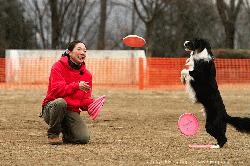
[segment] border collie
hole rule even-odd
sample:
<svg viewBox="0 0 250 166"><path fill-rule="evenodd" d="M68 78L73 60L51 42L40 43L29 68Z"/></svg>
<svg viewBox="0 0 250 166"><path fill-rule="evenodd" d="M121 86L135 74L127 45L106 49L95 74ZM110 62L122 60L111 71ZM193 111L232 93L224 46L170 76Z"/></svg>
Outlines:
<svg viewBox="0 0 250 166"><path fill-rule="evenodd" d="M186 64L188 67L188 69L183 69L181 72L181 80L183 84L185 84L190 97L194 102L202 104L206 113L206 123L205 127L207 132L217 140L217 144L213 145L211 148L222 148L227 141L226 135L226 131L227 123L231 124L234 127L241 132L250 133L250 118L232 117L227 114L221 95L219 91L216 79L216 69L214 61L214 57L211 50L211 47L208 41L204 39L194 39L190 41L185 41L184 46L186 51L191 52L190 57L186 60Z"/></svg>

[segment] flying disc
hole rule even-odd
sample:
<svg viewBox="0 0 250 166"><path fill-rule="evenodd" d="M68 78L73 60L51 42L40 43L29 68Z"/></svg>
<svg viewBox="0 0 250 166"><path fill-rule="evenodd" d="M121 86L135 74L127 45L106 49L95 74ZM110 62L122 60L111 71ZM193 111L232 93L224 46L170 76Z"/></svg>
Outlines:
<svg viewBox="0 0 250 166"><path fill-rule="evenodd" d="M105 101L105 95L103 96L101 96L94 100L94 102L89 105L88 109L88 113L92 119L93 120L95 120L98 115L100 112L103 105Z"/></svg>
<svg viewBox="0 0 250 166"><path fill-rule="evenodd" d="M123 38L123 42L126 46L133 47L143 47L146 43L145 39L137 35L129 35Z"/></svg>
<svg viewBox="0 0 250 166"><path fill-rule="evenodd" d="M178 127L181 132L182 133L187 136L192 136L196 134L198 130L199 126L199 122L195 115L191 113L186 113L182 114L179 118L178 123Z"/></svg>
<svg viewBox="0 0 250 166"><path fill-rule="evenodd" d="M97 107L98 109L99 105L103 104L104 100L105 100L105 96L102 96L94 100L94 102L90 104L88 108L88 112L91 113L96 110Z"/></svg>

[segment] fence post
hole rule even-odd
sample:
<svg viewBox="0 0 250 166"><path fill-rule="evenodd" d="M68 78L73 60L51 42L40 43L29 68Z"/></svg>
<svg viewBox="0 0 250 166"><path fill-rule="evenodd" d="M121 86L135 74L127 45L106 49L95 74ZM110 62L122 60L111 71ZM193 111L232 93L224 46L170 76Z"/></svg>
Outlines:
<svg viewBox="0 0 250 166"><path fill-rule="evenodd" d="M144 62L143 58L140 57L139 60L139 89L142 90L144 89L144 65L143 60Z"/></svg>

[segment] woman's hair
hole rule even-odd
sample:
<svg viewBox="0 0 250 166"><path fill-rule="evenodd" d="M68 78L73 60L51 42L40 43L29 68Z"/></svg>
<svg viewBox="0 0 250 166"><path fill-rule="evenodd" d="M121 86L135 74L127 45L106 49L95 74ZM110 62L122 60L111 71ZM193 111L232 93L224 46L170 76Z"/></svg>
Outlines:
<svg viewBox="0 0 250 166"><path fill-rule="evenodd" d="M86 44L79 40L75 40L71 42L67 45L67 48L63 54L62 56L69 56L69 51L73 51L74 47L79 43L83 43L86 47Z"/></svg>

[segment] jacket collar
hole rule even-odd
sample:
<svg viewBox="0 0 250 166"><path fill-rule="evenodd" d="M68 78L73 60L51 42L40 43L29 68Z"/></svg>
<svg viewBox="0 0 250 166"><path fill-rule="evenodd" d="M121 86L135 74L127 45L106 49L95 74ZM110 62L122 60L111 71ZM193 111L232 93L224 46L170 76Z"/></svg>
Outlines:
<svg viewBox="0 0 250 166"><path fill-rule="evenodd" d="M80 65L78 65L71 61L69 57L68 59L68 56L62 56L60 60L62 64L68 67L69 68L76 70L81 70L79 69L84 70L85 68L85 63L84 62Z"/></svg>

